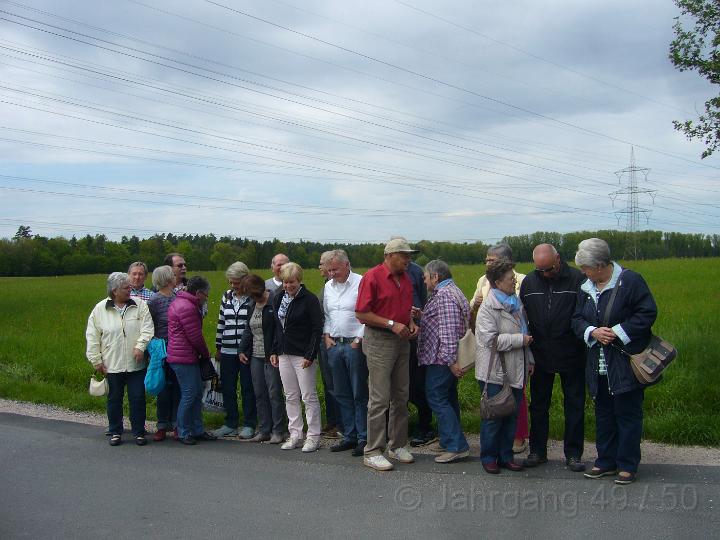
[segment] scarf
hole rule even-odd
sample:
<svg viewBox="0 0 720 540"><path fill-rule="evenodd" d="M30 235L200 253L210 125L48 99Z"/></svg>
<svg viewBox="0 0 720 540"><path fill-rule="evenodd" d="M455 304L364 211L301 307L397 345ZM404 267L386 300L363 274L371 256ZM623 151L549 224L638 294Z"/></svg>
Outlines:
<svg viewBox="0 0 720 540"><path fill-rule="evenodd" d="M295 299L285 292L283 296L279 307L277 313L283 327L285 326L285 320L287 316L287 313L290 303Z"/></svg>
<svg viewBox="0 0 720 540"><path fill-rule="evenodd" d="M504 310L512 315L517 319L520 324L522 334L528 334L528 325L519 299L515 293L508 295L502 291L494 287L491 291Z"/></svg>

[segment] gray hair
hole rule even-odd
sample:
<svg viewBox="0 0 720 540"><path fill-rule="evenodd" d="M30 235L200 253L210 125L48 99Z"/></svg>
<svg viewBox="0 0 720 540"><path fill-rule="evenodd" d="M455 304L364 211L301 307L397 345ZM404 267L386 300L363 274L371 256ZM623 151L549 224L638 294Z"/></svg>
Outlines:
<svg viewBox="0 0 720 540"><path fill-rule="evenodd" d="M165 287L170 284L174 283L175 278L174 273L171 266L165 265L157 267L153 272L152 275L152 283L155 288L159 290Z"/></svg>
<svg viewBox="0 0 720 540"><path fill-rule="evenodd" d="M449 267L447 263L441 260L438 259L430 261L425 265L424 271L430 275L437 274L439 281L444 281L444 280L452 278L452 275Z"/></svg>
<svg viewBox="0 0 720 540"><path fill-rule="evenodd" d="M319 262L320 266L324 266L328 264L332 259L335 252L331 250L323 252L320 256L320 258Z"/></svg>
<svg viewBox="0 0 720 540"><path fill-rule="evenodd" d="M578 250L575 257L575 263L579 266L586 266L596 268L609 265L611 262L610 248L606 241L598 238L590 238L580 242L578 246Z"/></svg>
<svg viewBox="0 0 720 540"><path fill-rule="evenodd" d="M336 260L341 263L349 263L349 258L346 251L342 249L336 249L326 253L329 253L326 263L333 261L331 260Z"/></svg>
<svg viewBox="0 0 720 540"><path fill-rule="evenodd" d="M512 248L506 243L498 243L488 249L487 254L490 255L494 255L499 258L503 258L512 261L513 259L513 255Z"/></svg>
<svg viewBox="0 0 720 540"><path fill-rule="evenodd" d="M128 269L128 273L130 273L134 267L142 267L146 276L147 276L148 272L148 270L147 266L144 262L140 261L137 261L130 264Z"/></svg>
<svg viewBox="0 0 720 540"><path fill-rule="evenodd" d="M250 273L249 269L245 263L238 261L231 264L227 269L225 273L226 278L231 279L241 279Z"/></svg>
<svg viewBox="0 0 720 540"><path fill-rule="evenodd" d="M130 283L129 277L127 273L121 272L114 272L108 275L107 282L107 293L108 297L112 298L112 292Z"/></svg>

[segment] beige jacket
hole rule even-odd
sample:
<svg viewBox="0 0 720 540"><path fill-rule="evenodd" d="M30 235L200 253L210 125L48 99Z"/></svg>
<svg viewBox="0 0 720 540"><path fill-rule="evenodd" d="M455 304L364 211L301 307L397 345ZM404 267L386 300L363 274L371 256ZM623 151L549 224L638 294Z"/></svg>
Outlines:
<svg viewBox="0 0 720 540"><path fill-rule="evenodd" d="M87 346L86 353L87 360L94 366L104 365L108 373L117 373L137 371L145 368L148 363L144 360L139 363L134 360L133 353L134 347L144 352L148 343L154 334L154 327L151 315L146 303L140 299L129 299L125 312L122 316L115 308L110 298L98 302L89 315L86 333Z"/></svg>
<svg viewBox="0 0 720 540"><path fill-rule="evenodd" d="M509 385L515 388L523 388L527 376L529 365L535 362L529 347L524 347L520 323L513 315L507 312L493 295L489 294L482 303L478 312L475 336L477 345L476 352L475 379L496 384L503 384L503 374L499 355L503 355L507 371ZM492 373L488 376L488 370L494 347L497 347Z"/></svg>
<svg viewBox="0 0 720 540"><path fill-rule="evenodd" d="M470 302L471 309L477 309L479 306L487 296L490 289L490 284L485 275L482 275L477 283L476 290ZM522 281L526 276L513 270L517 281L516 284L516 293L519 297L520 288Z"/></svg>

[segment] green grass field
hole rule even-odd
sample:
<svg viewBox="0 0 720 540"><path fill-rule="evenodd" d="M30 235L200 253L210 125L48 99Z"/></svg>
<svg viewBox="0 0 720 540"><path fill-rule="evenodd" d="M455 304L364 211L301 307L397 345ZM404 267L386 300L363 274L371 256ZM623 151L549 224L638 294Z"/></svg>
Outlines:
<svg viewBox="0 0 720 540"><path fill-rule="evenodd" d="M646 391L645 414L645 438L661 442L720 446L720 370L715 369L720 359L714 326L717 322L720 293L714 285L720 281L720 259L675 259L632 262L629 266L644 276L654 294L659 307L659 318L653 330L676 345L680 355L669 369L664 381ZM75 410L104 411L105 400L88 396L87 385L92 369L84 356L85 346L84 332L88 315L93 305L104 296L105 275L33 278L0 278L3 291L0 318L0 397L62 406ZM479 391L471 374L462 378L459 392L466 431L479 431ZM204 274L212 283L210 314L204 324L205 337L213 350L215 320L221 294L227 288L223 272L209 272ZM472 294L478 277L485 269L481 266L454 266L453 270L456 281L468 296ZM551 437L562 438L561 393L557 382L551 412ZM586 406L586 437L594 438L593 403L588 399ZM322 279L316 270L310 270L305 277L306 286L313 291L319 290ZM222 416L210 414L205 418L210 426L220 425ZM154 400L148 399L148 419L156 417ZM519 265L518 271L529 272L531 265ZM260 271L261 276L268 277L270 271Z"/></svg>

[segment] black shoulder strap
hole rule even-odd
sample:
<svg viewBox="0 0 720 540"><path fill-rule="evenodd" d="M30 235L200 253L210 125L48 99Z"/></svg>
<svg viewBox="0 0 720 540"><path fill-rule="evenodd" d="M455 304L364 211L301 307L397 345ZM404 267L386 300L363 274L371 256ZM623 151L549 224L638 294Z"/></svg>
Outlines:
<svg viewBox="0 0 720 540"><path fill-rule="evenodd" d="M620 273L616 284L611 293L611 295L605 310L602 324L605 327L607 327L609 321L610 315L614 302L616 296L619 288L621 284L621 279L625 271L624 268Z"/></svg>

